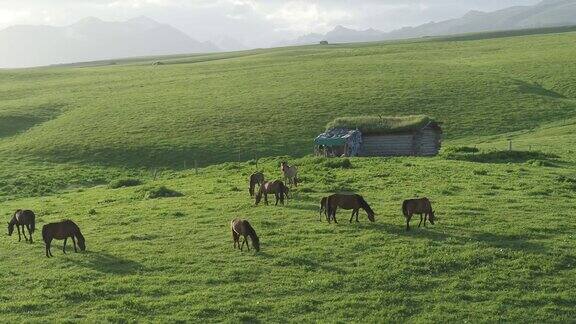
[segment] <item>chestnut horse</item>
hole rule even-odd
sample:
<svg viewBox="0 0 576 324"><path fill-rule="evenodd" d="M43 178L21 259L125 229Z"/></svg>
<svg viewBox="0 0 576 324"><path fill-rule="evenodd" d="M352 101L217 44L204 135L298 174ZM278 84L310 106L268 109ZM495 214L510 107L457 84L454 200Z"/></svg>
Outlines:
<svg viewBox="0 0 576 324"><path fill-rule="evenodd" d="M261 172L255 172L250 176L249 183L249 192L251 197L253 197L255 193L255 186L258 185L259 187L264 183L265 179L264 174Z"/></svg>
<svg viewBox="0 0 576 324"><path fill-rule="evenodd" d="M260 202L264 195L264 200L266 205L268 205L267 195L273 193L276 199L275 205L278 205L279 200L281 204L284 205L284 198L288 199L288 194L289 190L282 181L277 180L270 182L265 182L261 185L259 190L256 196L256 200L255 202L257 206Z"/></svg>
<svg viewBox="0 0 576 324"><path fill-rule="evenodd" d="M66 246L67 238L71 238L73 242L74 246L74 251L77 252L76 243L76 239L78 244L78 245L83 252L86 249L84 236L82 234L79 228L73 221L69 220L65 220L58 223L52 223L44 225L42 229L42 236L44 241L46 245L46 256L49 257L53 256L50 250L51 243L53 239L64 240L63 248L63 252L66 253Z"/></svg>
<svg viewBox="0 0 576 324"><path fill-rule="evenodd" d="M356 216L356 222L359 222L358 217L359 209L364 209L368 215L368 219L372 222L376 221L374 218L375 214L374 212L362 196L355 194L335 194L328 197L326 203L326 208L328 216L329 224L332 218L336 224L337 223L336 216L336 212L338 207L347 210L353 210L350 222L352 222L353 217Z"/></svg>
<svg viewBox="0 0 576 324"><path fill-rule="evenodd" d="M16 226L18 231L19 238L19 242L21 241L21 237L20 226L22 226L22 232L27 242L33 243L32 235L35 230L35 215L33 211L29 210L24 210L18 209L14 214L10 222L8 222L8 235L11 236L14 230L14 226ZM25 229L27 229L29 234L30 238L28 239L25 234Z"/></svg>
<svg viewBox="0 0 576 324"><path fill-rule="evenodd" d="M404 201L402 207L403 213L406 219L406 230L409 232L410 228L409 224L413 214L420 214L420 222L418 226L420 229L423 219L425 228L426 226L426 220L429 220L432 225L434 226L435 216L430 200L427 198L421 198L419 199L412 199Z"/></svg>
<svg viewBox="0 0 576 324"><path fill-rule="evenodd" d="M248 221L239 219L235 219L231 221L231 225L232 235L234 243L234 248L238 247L242 252L245 243L249 251L250 249L247 237L250 237L252 241L253 246L257 252L260 250L259 239L254 229ZM244 239L241 245L239 241L241 235Z"/></svg>

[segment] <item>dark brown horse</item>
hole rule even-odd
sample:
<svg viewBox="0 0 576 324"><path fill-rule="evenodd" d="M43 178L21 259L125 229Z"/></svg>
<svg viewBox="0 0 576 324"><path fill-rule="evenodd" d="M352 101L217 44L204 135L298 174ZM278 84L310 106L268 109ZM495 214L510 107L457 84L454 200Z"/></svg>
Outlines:
<svg viewBox="0 0 576 324"><path fill-rule="evenodd" d="M8 235L11 236L14 230L14 226L16 226L18 231L19 239L19 243L21 240L21 235L20 226L22 226L22 233L24 236L26 241L33 243L32 235L35 230L35 214L30 210L24 210L18 209L13 216L10 222L8 222ZM30 238L28 239L25 234L25 229L27 229L29 234Z"/></svg>
<svg viewBox="0 0 576 324"><path fill-rule="evenodd" d="M260 250L259 239L254 229L248 221L239 219L235 219L231 221L231 225L232 235L234 243L234 248L238 247L242 252L245 243L249 251L250 249L247 237L250 237L252 241L253 246L257 252ZM244 240L240 245L240 236L243 236Z"/></svg>
<svg viewBox="0 0 576 324"><path fill-rule="evenodd" d="M319 214L320 216L319 220L322 221L322 215L323 213L325 217L328 221L328 216L326 206L326 204L328 197L323 197L320 202Z"/></svg>
<svg viewBox="0 0 576 324"><path fill-rule="evenodd" d="M256 185L260 186L264 183L265 179L264 174L261 172L255 172L250 176L249 181L249 192L251 197L253 197L255 193L255 189Z"/></svg>
<svg viewBox="0 0 576 324"><path fill-rule="evenodd" d="M42 229L42 236L44 241L46 245L46 256L49 257L53 256L50 250L51 243L53 239L64 240L63 248L63 252L66 253L66 243L68 238L72 239L74 246L74 251L77 253L76 240L81 251L85 251L86 247L85 244L85 240L79 228L73 221L69 220L65 220L58 223L52 223L44 225Z"/></svg>
<svg viewBox="0 0 576 324"><path fill-rule="evenodd" d="M266 206L268 204L267 194L274 194L276 199L275 205L278 205L278 201L284 206L284 198L288 199L288 194L289 190L282 181L276 180L277 181L265 182L261 185L259 190L256 196L256 200L255 202L257 206L260 202L263 195Z"/></svg>
<svg viewBox="0 0 576 324"><path fill-rule="evenodd" d="M418 226L420 229L423 219L425 228L426 226L426 220L429 220L432 225L434 226L435 216L430 200L427 198L422 198L420 199L413 199L404 201L402 207L403 213L406 219L406 231L410 230L409 224L411 219L414 214L420 214L420 222Z"/></svg>
<svg viewBox="0 0 576 324"><path fill-rule="evenodd" d="M328 197L326 201L326 208L328 216L328 222L330 222L332 218L336 224L337 223L336 216L336 212L338 207L346 210L353 210L350 222L352 222L353 217L356 216L356 222L359 222L358 217L359 209L364 209L368 215L368 219L372 222L376 221L374 218L375 214L374 212L362 196L355 194L335 194Z"/></svg>

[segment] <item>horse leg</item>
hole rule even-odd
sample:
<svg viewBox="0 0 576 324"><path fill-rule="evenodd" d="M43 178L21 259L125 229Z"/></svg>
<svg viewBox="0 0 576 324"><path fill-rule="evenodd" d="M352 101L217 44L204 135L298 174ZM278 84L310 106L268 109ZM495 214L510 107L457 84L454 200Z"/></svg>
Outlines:
<svg viewBox="0 0 576 324"><path fill-rule="evenodd" d="M275 206L277 206L279 201L279 197L278 193L273 194L275 195Z"/></svg>
<svg viewBox="0 0 576 324"><path fill-rule="evenodd" d="M64 239L63 248L63 253L66 254L66 249L65 251L66 246L67 238Z"/></svg>
<svg viewBox="0 0 576 324"><path fill-rule="evenodd" d="M46 256L49 257L51 257L52 256L50 251L51 239L50 239L46 241L45 242Z"/></svg>
<svg viewBox="0 0 576 324"><path fill-rule="evenodd" d="M420 228L423 220L423 217L421 213L420 215L420 221L418 227L419 228Z"/></svg>
<svg viewBox="0 0 576 324"><path fill-rule="evenodd" d="M18 225L16 225L18 231L19 241L20 243L21 239L20 226Z"/></svg>
<svg viewBox="0 0 576 324"><path fill-rule="evenodd" d="M264 200L266 205L269 205L267 197L267 193L264 193Z"/></svg>
<svg viewBox="0 0 576 324"><path fill-rule="evenodd" d="M28 241L28 239L26 235L25 234L25 229L23 224L22 226L22 233L25 238L26 241Z"/></svg>
<svg viewBox="0 0 576 324"><path fill-rule="evenodd" d="M359 222L359 218L358 220L359 214L359 210L360 209L356 210L356 222Z"/></svg>
<svg viewBox="0 0 576 324"><path fill-rule="evenodd" d="M247 250L250 251L250 249L248 239L246 235L244 238L245 243L246 241Z"/></svg>
<svg viewBox="0 0 576 324"><path fill-rule="evenodd" d="M30 239L29 241L32 245L33 242L32 235L32 233L30 229L30 225L26 225L26 227L28 231Z"/></svg>
<svg viewBox="0 0 576 324"><path fill-rule="evenodd" d="M337 208L336 206L333 211L332 217L334 221L336 224L338 223L336 218L336 214Z"/></svg>
<svg viewBox="0 0 576 324"><path fill-rule="evenodd" d="M238 244L238 248L240 248L239 237L239 235L232 230L233 244L233 248L235 249Z"/></svg>
<svg viewBox="0 0 576 324"><path fill-rule="evenodd" d="M406 230L408 231L410 230L409 223L411 219L412 215L408 215L410 216L406 216Z"/></svg>
<svg viewBox="0 0 576 324"><path fill-rule="evenodd" d="M353 209L350 220L349 221L351 224L354 217L355 213L355 209L354 211Z"/></svg>
<svg viewBox="0 0 576 324"><path fill-rule="evenodd" d="M424 227L427 227L427 224L426 223L428 219L429 215L430 214L426 213L424 215Z"/></svg>
<svg viewBox="0 0 576 324"><path fill-rule="evenodd" d="M75 253L77 253L77 249L76 242L74 236L71 237L71 238L73 242L74 250Z"/></svg>

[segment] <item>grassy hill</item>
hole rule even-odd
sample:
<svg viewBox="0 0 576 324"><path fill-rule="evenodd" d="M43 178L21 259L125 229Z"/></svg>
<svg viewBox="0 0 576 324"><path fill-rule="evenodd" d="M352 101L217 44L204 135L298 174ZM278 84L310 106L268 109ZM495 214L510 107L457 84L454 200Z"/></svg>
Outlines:
<svg viewBox="0 0 576 324"><path fill-rule="evenodd" d="M58 67L0 71L0 214L7 220L16 208L31 208L38 214L38 227L68 217L79 223L87 240L87 252L62 254L60 241L52 245L53 259L45 258L39 231L32 246L7 236L0 240L0 318L8 322L33 321L223 321L276 322L280 321L567 322L576 317L574 291L576 279L572 213L576 196L575 150L576 97L574 60L576 33L464 41L433 41L285 48L210 55L117 61L115 65ZM314 136L336 117L358 115L428 115L443 123L446 148L441 156L433 158L350 159L351 163L308 156ZM247 176L258 168L270 179L281 177L277 164L286 158L299 167L302 183L285 207L254 206L247 192ZM321 197L340 190L362 193L378 214L373 224L361 213L361 223L348 224L349 212L339 212L339 226L318 221L317 205ZM429 196L439 217L436 226L406 232L400 209L403 198ZM233 251L228 222L235 217L249 218L261 237L261 253ZM144 184L113 190L107 183L124 178L138 179ZM149 199L163 187L182 193L181 197ZM508 140L512 140L514 151L507 152ZM193 171L194 160L202 167Z"/></svg>
<svg viewBox="0 0 576 324"><path fill-rule="evenodd" d="M333 118L357 114L372 115L425 114L443 122L448 140L467 138L535 128L544 124L576 116L575 91L571 86L575 80L573 43L576 32L543 36L531 36L471 42L430 42L303 47L190 57L168 60L159 66L146 63L86 68L57 68L5 71L0 74L0 91L4 99L0 105L1 152L26 155L51 161L78 161L114 166L159 166L179 167L194 160L203 165L240 159L283 154L301 156L312 151L312 140Z"/></svg>

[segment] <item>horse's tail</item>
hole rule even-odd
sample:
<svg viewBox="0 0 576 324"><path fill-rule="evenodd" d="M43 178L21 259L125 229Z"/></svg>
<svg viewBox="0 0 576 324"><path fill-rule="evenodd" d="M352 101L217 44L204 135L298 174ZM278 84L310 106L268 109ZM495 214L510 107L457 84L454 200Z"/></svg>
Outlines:
<svg viewBox="0 0 576 324"><path fill-rule="evenodd" d="M35 229L35 215L32 211L31 213L30 228L30 232L33 233L34 233Z"/></svg>
<svg viewBox="0 0 576 324"><path fill-rule="evenodd" d="M251 197L253 197L255 193L254 192L255 186L254 175L253 175L251 176L250 177L249 192Z"/></svg>
<svg viewBox="0 0 576 324"><path fill-rule="evenodd" d="M409 213L408 208L409 201L407 200L406 199L403 203L402 208L403 213L405 217L408 217Z"/></svg>
<svg viewBox="0 0 576 324"><path fill-rule="evenodd" d="M327 214L327 217L330 219L331 216L333 211L332 204L333 195L326 197L325 204L325 210Z"/></svg>
<svg viewBox="0 0 576 324"><path fill-rule="evenodd" d="M48 226L46 225L44 225L42 229L42 237L44 242L48 242L49 239L48 234Z"/></svg>

